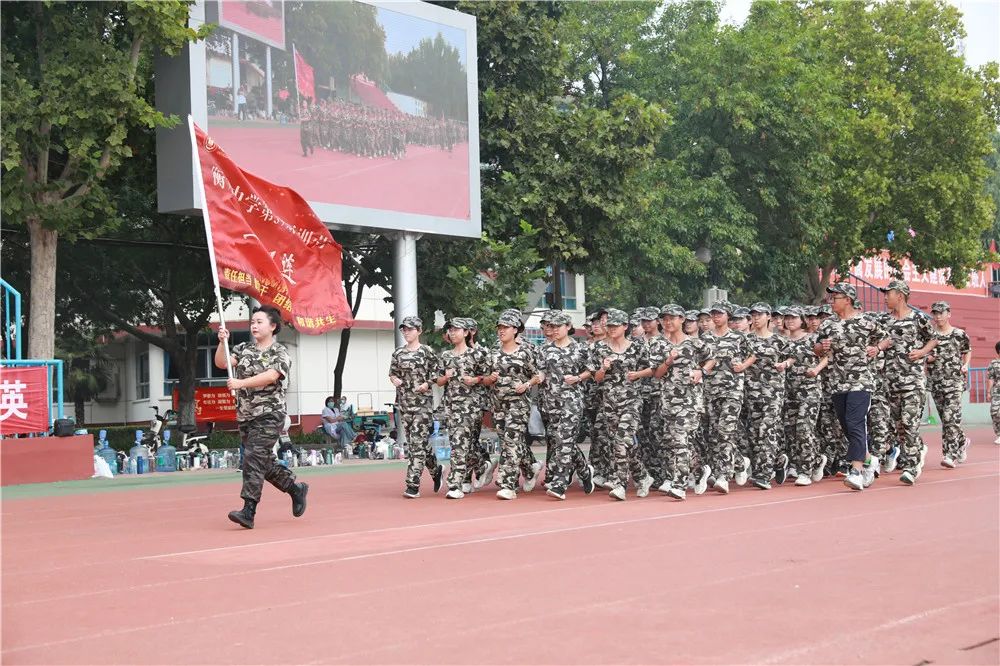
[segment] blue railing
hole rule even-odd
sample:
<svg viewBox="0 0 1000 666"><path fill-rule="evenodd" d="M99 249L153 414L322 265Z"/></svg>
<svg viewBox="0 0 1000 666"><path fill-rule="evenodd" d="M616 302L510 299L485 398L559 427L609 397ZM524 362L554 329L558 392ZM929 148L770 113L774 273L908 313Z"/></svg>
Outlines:
<svg viewBox="0 0 1000 666"><path fill-rule="evenodd" d="M21 294L4 280L0 279L0 286L3 292L4 327L3 331L4 349L3 358L19 360L22 358L21 313Z"/></svg>
<svg viewBox="0 0 1000 666"><path fill-rule="evenodd" d="M55 415L56 420L64 418L64 406L63 397L64 393L63 378L63 361L59 359L51 360L13 359L1 359L0 367L29 367L44 366L48 368L49 375L48 380L50 389L47 396L48 400L48 412L51 426L53 419L53 406L56 406Z"/></svg>

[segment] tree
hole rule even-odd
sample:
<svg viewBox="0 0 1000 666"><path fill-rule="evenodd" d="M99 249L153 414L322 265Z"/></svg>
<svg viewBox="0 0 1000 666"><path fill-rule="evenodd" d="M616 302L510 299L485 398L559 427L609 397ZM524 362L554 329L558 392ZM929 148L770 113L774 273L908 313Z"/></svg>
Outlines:
<svg viewBox="0 0 1000 666"><path fill-rule="evenodd" d="M389 57L388 76L388 86L395 92L412 96L425 101L428 106L428 116L449 118L464 121L468 119L467 94L467 71L461 60L460 51L445 40L439 32L434 39L424 38L415 48L405 55L394 55Z"/></svg>
<svg viewBox="0 0 1000 666"><path fill-rule="evenodd" d="M105 390L112 380L114 369L114 360L108 356L104 347L99 341L99 337L93 327L88 327L75 331L75 335L64 332L59 336L59 343L56 349L56 357L63 360L66 374L65 381L65 393L72 401L74 405L75 422L78 427L85 424L85 403L92 400Z"/></svg>
<svg viewBox="0 0 1000 666"><path fill-rule="evenodd" d="M112 208L103 180L132 154L125 140L130 126L165 127L175 122L156 111L146 95L152 53L175 54L189 41L205 34L187 28L187 2L139 0L132 2L7 3L0 19L3 39L0 51L4 73L2 84L2 210L6 223L27 229L31 238L30 303L28 354L34 358L50 358L54 355L56 258L59 235L68 239L97 233L107 226L103 216Z"/></svg>

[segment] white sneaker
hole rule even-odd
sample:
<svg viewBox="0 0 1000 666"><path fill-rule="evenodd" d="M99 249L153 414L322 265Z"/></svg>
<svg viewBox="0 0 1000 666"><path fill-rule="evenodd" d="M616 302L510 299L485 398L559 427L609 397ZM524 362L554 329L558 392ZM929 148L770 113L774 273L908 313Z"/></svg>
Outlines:
<svg viewBox="0 0 1000 666"><path fill-rule="evenodd" d="M496 466L492 461L492 459L487 459L486 468L482 475L479 476L475 481L473 485L475 489L480 489L485 487L492 483Z"/></svg>
<svg viewBox="0 0 1000 666"><path fill-rule="evenodd" d="M878 458L873 456L871 463L870 463L862 468L862 474L863 484L865 488L871 487L878 475L879 466L879 462Z"/></svg>
<svg viewBox="0 0 1000 666"><path fill-rule="evenodd" d="M461 499L464 497L464 493L462 490L455 488L457 489L452 489L448 491L445 498L452 499Z"/></svg>
<svg viewBox="0 0 1000 666"><path fill-rule="evenodd" d="M999 436L994 440L994 444L996 445L1000 445L1000 436Z"/></svg>
<svg viewBox="0 0 1000 666"><path fill-rule="evenodd" d="M903 472L900 476L900 482L907 485L914 485L915 482L918 475L913 473L908 470Z"/></svg>
<svg viewBox="0 0 1000 666"><path fill-rule="evenodd" d="M971 443L971 439L969 437L965 437L964 442L959 452L956 462L959 463L964 463L967 459L968 449Z"/></svg>
<svg viewBox="0 0 1000 666"><path fill-rule="evenodd" d="M694 491L696 486L697 480L693 473L688 476L686 484L688 490Z"/></svg>
<svg viewBox="0 0 1000 666"><path fill-rule="evenodd" d="M722 494L728 494L729 488L728 480L721 478L716 478L714 486L714 490Z"/></svg>
<svg viewBox="0 0 1000 666"><path fill-rule="evenodd" d="M523 486L524 493L533 491L538 479L542 466L541 462L536 462L531 465L532 472L532 476L526 480Z"/></svg>
<svg viewBox="0 0 1000 666"><path fill-rule="evenodd" d="M872 455L870 462L866 467L872 467L874 479L881 475L881 461L879 457Z"/></svg>
<svg viewBox="0 0 1000 666"><path fill-rule="evenodd" d="M625 488L621 486L617 486L610 491L609 496L614 499L621 501L624 501L626 498L626 493Z"/></svg>
<svg viewBox="0 0 1000 666"><path fill-rule="evenodd" d="M794 485L799 486L808 486L813 483L812 478L808 475L802 474L797 477Z"/></svg>
<svg viewBox="0 0 1000 666"><path fill-rule="evenodd" d="M946 456L940 462L941 466L950 469L955 469L956 465L955 461L950 457Z"/></svg>
<svg viewBox="0 0 1000 666"><path fill-rule="evenodd" d="M677 487L672 487L667 493L669 497L682 501L686 499L686 492L683 488Z"/></svg>
<svg viewBox="0 0 1000 666"><path fill-rule="evenodd" d="M700 495L707 491L708 484L708 480L711 474L711 468L707 465L702 465L701 472L694 485L693 490L696 495Z"/></svg>
<svg viewBox="0 0 1000 666"><path fill-rule="evenodd" d="M594 474L592 477L592 480L595 486L603 488L605 486L606 480L602 476Z"/></svg>
<svg viewBox="0 0 1000 666"><path fill-rule="evenodd" d="M925 443L921 448L919 456L919 460L917 465L915 478L919 478L922 474L923 469L926 461L926 457L928 452L928 447Z"/></svg>
<svg viewBox="0 0 1000 666"><path fill-rule="evenodd" d="M510 500L516 499L517 495L513 489L503 488L496 493L497 499Z"/></svg>
<svg viewBox="0 0 1000 666"><path fill-rule="evenodd" d="M748 482L751 462L749 458L745 456L741 456L742 468L736 472L734 480L738 486L743 486Z"/></svg>
<svg viewBox="0 0 1000 666"><path fill-rule="evenodd" d="M843 483L849 488L853 490L860 491L865 488L863 474L859 471L852 468L845 477Z"/></svg>
<svg viewBox="0 0 1000 666"><path fill-rule="evenodd" d="M817 483L823 480L825 467L828 461L828 457L824 454L820 456L816 466L812 472L811 477L812 481Z"/></svg>
<svg viewBox="0 0 1000 666"><path fill-rule="evenodd" d="M884 461L883 467L884 473L890 473L896 470L900 450L898 446L892 446Z"/></svg>
<svg viewBox="0 0 1000 666"><path fill-rule="evenodd" d="M648 497L650 489L654 482L654 478L648 475L640 481L637 487L636 495L641 498L644 497Z"/></svg>
<svg viewBox="0 0 1000 666"><path fill-rule="evenodd" d="M555 498L561 500L565 500L565 494L560 493L557 489L549 488L545 491L547 495Z"/></svg>
<svg viewBox="0 0 1000 666"><path fill-rule="evenodd" d="M799 474L796 467L790 466L789 467L787 471L787 478L796 478L800 475Z"/></svg>
<svg viewBox="0 0 1000 666"><path fill-rule="evenodd" d="M462 492L465 494L471 494L472 492L472 484L468 483L463 483L461 487Z"/></svg>
<svg viewBox="0 0 1000 666"><path fill-rule="evenodd" d="M672 482L670 480L666 481L657 488L658 491L662 493L669 494L671 489L673 486Z"/></svg>

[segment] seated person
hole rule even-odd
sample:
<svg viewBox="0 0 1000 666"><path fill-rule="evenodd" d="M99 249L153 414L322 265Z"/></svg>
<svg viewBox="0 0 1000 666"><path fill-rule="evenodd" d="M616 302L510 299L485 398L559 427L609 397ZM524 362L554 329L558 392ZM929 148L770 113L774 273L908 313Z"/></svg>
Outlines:
<svg viewBox="0 0 1000 666"><path fill-rule="evenodd" d="M342 450L348 451L356 435L350 424L352 417L343 410L340 405L346 406L346 398L342 398L339 405L333 396L328 396L321 416L323 427L327 435L337 443Z"/></svg>

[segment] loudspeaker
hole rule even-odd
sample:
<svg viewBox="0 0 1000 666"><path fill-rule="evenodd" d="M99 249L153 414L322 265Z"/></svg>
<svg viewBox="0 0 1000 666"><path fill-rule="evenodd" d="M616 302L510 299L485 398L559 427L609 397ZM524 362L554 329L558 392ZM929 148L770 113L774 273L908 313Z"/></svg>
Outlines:
<svg viewBox="0 0 1000 666"><path fill-rule="evenodd" d="M54 435L58 437L66 437L74 435L75 423L73 419L56 419L54 423Z"/></svg>

